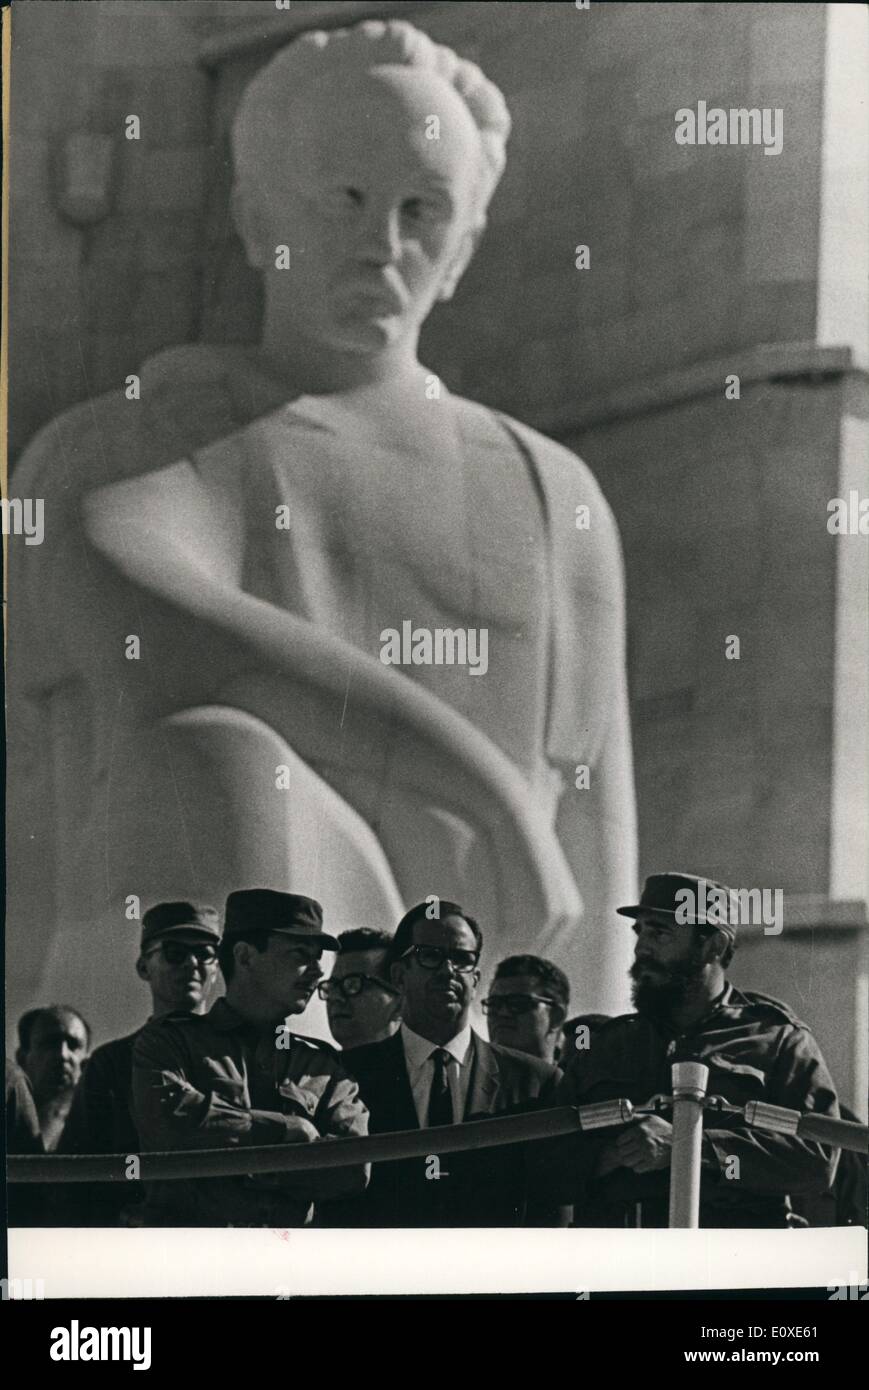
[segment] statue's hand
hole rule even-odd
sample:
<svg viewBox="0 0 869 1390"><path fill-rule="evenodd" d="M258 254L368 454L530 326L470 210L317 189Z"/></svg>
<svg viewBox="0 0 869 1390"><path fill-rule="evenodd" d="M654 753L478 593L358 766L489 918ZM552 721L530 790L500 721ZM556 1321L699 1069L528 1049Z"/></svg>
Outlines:
<svg viewBox="0 0 869 1390"><path fill-rule="evenodd" d="M514 805L506 809L503 819L499 819L494 837L500 880L511 885L511 894L521 895L522 909L535 924L535 932L555 936L568 932L578 924L582 914L582 900L572 872L553 828L544 810L530 801L525 806L526 815L516 818Z"/></svg>
<svg viewBox="0 0 869 1390"><path fill-rule="evenodd" d="M447 807L475 824L492 847L505 896L515 900L515 917L525 914L539 930L558 931L577 921L581 912L580 896L548 815L528 781L508 755L459 711L408 677L382 665L373 654L360 651L338 635L242 590L240 582L239 538L190 465L184 463L98 492L84 499L84 517L88 538L124 575L234 642L246 653L255 684L260 671L283 682L283 698L266 706L258 696L252 711L268 721L304 757L317 757L319 744L334 745L334 730L340 728L347 747L378 748L388 739L391 774L430 801ZM351 727L358 721L358 739Z"/></svg>

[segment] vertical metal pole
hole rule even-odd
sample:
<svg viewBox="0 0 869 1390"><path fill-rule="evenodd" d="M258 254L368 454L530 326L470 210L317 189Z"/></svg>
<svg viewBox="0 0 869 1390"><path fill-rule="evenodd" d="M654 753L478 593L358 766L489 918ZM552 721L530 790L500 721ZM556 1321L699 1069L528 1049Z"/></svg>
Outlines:
<svg viewBox="0 0 869 1390"><path fill-rule="evenodd" d="M672 1067L673 1123L673 1138L671 1164L669 1215L669 1228L698 1228L699 1212L703 1112L702 1101L705 1097L708 1080L708 1067L701 1062L675 1062Z"/></svg>

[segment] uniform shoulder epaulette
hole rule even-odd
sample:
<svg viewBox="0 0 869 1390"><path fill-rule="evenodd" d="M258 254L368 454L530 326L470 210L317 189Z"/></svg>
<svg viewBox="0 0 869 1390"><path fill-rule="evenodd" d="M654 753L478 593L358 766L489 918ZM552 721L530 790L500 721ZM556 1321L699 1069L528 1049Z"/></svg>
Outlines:
<svg viewBox="0 0 869 1390"><path fill-rule="evenodd" d="M615 1026L629 1024L633 1025L639 1021L639 1015L636 1013L626 1013L626 1014L614 1016L606 1019L597 1025L592 1031L602 1033L615 1027Z"/></svg>
<svg viewBox="0 0 869 1390"><path fill-rule="evenodd" d="M333 1044L323 1039L306 1035L302 1035L292 1032L292 1041L304 1043L313 1049L323 1050L330 1053L336 1057L341 1055L340 1050Z"/></svg>
<svg viewBox="0 0 869 1390"><path fill-rule="evenodd" d="M750 1003L759 1005L781 1015L785 1021L797 1027L809 1030L807 1025L799 1019L789 1005L776 998L754 990L744 990L740 991Z"/></svg>

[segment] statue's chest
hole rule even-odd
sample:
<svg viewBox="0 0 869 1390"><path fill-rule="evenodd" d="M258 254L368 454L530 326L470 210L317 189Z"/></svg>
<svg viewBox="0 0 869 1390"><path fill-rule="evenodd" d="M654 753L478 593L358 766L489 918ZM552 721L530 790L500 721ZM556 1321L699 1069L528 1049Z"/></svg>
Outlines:
<svg viewBox="0 0 869 1390"><path fill-rule="evenodd" d="M418 620L407 604L425 604L440 614L521 629L534 620L542 602L546 571L546 542L543 509L526 460L507 435L496 426L467 432L450 419L448 428L376 438L366 422L309 436L303 459L294 439L287 483L298 512L297 524L319 549L335 579L346 584L358 601L363 591L370 608L387 615L404 603L404 617Z"/></svg>

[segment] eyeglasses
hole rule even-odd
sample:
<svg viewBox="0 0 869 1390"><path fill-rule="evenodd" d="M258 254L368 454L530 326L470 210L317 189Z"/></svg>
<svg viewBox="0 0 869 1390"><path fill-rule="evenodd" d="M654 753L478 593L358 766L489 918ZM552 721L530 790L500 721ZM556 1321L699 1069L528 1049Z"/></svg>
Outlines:
<svg viewBox="0 0 869 1390"><path fill-rule="evenodd" d="M210 945L201 945L173 942L164 942L153 950L146 953L148 956L160 953L167 964L174 966L183 964L192 955L198 964L209 966L216 964L218 957L215 948Z"/></svg>
<svg viewBox="0 0 869 1390"><path fill-rule="evenodd" d="M321 982L316 989L320 998L324 1000L340 995L346 998L351 998L357 996L370 986L377 986L394 994L398 992L393 987L380 978L360 973L352 973L338 979L331 979Z"/></svg>
<svg viewBox="0 0 869 1390"><path fill-rule="evenodd" d="M459 948L450 950L439 946L427 945L414 945L404 952L402 958L412 954L421 967L430 971L436 971L448 960L458 973L471 973L476 969L479 958L479 952Z"/></svg>
<svg viewBox="0 0 869 1390"><path fill-rule="evenodd" d="M552 1005L557 1001L547 997L516 993L491 996L481 1002L484 1013L493 1015L504 1014L515 1016L526 1014L532 1011L539 1002Z"/></svg>

